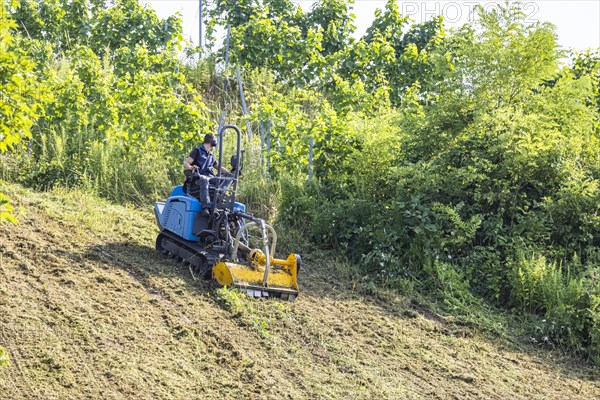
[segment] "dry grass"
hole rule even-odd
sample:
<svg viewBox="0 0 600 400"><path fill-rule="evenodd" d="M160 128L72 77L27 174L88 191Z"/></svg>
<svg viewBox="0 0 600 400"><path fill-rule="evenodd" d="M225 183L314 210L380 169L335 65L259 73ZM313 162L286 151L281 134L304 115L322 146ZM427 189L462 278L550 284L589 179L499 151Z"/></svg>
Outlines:
<svg viewBox="0 0 600 400"><path fill-rule="evenodd" d="M156 232L151 211L117 207L78 192L38 193L0 183L0 189L11 196L26 212L18 226L0 225L0 343L10 355L10 367L0 367L0 398L21 399L287 399L600 399L600 371L556 354L527 347L524 351L411 305L407 299L390 293L384 299L365 296L356 281L336 280L323 257L305 256L305 268L301 280L302 295L296 302L256 301L230 291L214 292L206 283L193 281L184 267L159 257L152 248Z"/></svg>

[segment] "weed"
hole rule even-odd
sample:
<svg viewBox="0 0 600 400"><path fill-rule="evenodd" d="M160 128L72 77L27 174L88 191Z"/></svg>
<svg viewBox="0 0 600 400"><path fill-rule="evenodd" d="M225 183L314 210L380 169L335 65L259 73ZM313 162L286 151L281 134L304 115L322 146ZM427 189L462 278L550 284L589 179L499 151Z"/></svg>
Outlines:
<svg viewBox="0 0 600 400"><path fill-rule="evenodd" d="M272 335L270 334L268 321L260 316L258 312L247 300L248 296L237 289L233 288L229 288L225 287L216 290L216 296L219 302L230 312L236 317L240 319L243 323L249 326L261 337L265 339L272 339Z"/></svg>
<svg viewBox="0 0 600 400"><path fill-rule="evenodd" d="M4 347L0 346L0 366L8 366L9 364L9 357Z"/></svg>
<svg viewBox="0 0 600 400"><path fill-rule="evenodd" d="M240 291L234 288L231 289L225 286L216 290L216 296L220 303L224 305L226 309L234 315L240 317L252 311L251 306L247 305L244 301L243 297L247 296Z"/></svg>
<svg viewBox="0 0 600 400"><path fill-rule="evenodd" d="M17 221L13 213L14 207L11 205L9 200L4 194L0 193L0 223L5 222L16 223Z"/></svg>
<svg viewBox="0 0 600 400"><path fill-rule="evenodd" d="M598 288L587 283L594 280L595 268L590 268L587 278L577 275L571 271L584 269L581 265L579 258L575 256L565 267L560 263L549 261L542 255L535 254L528 256L519 251L513 265L512 285L513 289L511 296L515 306L520 307L522 311L539 315L544 318L535 328L535 336L533 340L536 344L556 346L576 352L586 354L593 359L598 356L598 322L600 313L597 308Z"/></svg>

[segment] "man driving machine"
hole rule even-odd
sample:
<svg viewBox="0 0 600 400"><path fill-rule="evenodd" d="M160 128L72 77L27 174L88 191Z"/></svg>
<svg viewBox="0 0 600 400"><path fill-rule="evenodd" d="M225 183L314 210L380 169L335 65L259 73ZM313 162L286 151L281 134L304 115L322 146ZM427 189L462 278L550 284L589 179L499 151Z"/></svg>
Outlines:
<svg viewBox="0 0 600 400"><path fill-rule="evenodd" d="M209 205L210 201L209 194L209 184L216 185L218 180L215 174L214 170L218 168L218 164L215 157L211 152L217 147L217 142L213 134L205 134L202 146L195 147L186 158L183 164L186 181L185 187L196 178L199 189L199 199L202 205L203 212L204 216L209 214ZM221 182L218 189L227 189L232 182L233 174L227 169L221 166Z"/></svg>

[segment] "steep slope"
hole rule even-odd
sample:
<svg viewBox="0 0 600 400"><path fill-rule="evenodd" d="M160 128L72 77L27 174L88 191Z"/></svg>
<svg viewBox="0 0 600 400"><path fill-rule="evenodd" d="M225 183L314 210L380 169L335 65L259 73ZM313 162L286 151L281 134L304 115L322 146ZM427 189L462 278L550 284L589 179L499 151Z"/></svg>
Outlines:
<svg viewBox="0 0 600 400"><path fill-rule="evenodd" d="M252 300L229 290L214 291L206 282L195 281L184 267L158 256L152 247L156 232L152 211L118 207L79 192L38 193L2 183L0 189L11 196L25 213L19 225L0 225L0 344L8 350L12 364L0 369L0 399L124 399L282 399L457 399L468 398L501 399L585 399L600 398L600 371L554 353L528 348L522 350L415 306L401 296L389 294L383 299L365 295L358 282L333 280L334 263L316 255L304 255L305 264L301 282L302 296L294 303Z"/></svg>

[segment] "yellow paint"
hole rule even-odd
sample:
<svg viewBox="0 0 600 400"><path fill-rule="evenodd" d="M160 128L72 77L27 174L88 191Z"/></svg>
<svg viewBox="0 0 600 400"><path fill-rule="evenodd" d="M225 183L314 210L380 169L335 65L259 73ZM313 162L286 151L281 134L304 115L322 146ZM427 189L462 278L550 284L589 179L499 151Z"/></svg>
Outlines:
<svg viewBox="0 0 600 400"><path fill-rule="evenodd" d="M228 267L227 267L226 263L222 262L218 262L213 268L212 275L213 273L213 279L220 285L225 286L229 286L233 284L233 279Z"/></svg>
<svg viewBox="0 0 600 400"><path fill-rule="evenodd" d="M281 266L290 271L296 267L296 258L294 254L290 254L286 260L280 259L276 259L270 256L270 265L276 265ZM258 250L254 250L250 253L250 257L255 265L260 266L266 266L266 257L262 251Z"/></svg>
<svg viewBox="0 0 600 400"><path fill-rule="evenodd" d="M249 286L258 287L262 287L264 275L264 264L266 264L266 257L257 252L254 261L250 266L246 265L228 262L218 262L213 269L213 278L219 285L223 285L244 287ZM290 256L285 260L271 258L271 267L265 290L274 289L278 288L298 291L297 280L297 262L294 254L290 254Z"/></svg>

